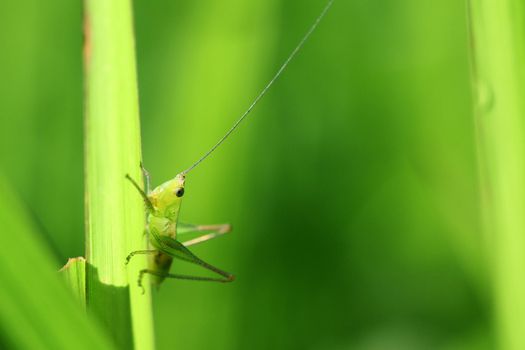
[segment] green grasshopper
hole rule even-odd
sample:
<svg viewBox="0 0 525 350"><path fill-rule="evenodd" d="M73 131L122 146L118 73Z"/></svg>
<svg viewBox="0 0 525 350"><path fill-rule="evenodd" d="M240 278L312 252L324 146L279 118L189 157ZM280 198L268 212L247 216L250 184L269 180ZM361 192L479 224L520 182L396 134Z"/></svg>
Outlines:
<svg viewBox="0 0 525 350"><path fill-rule="evenodd" d="M165 278L170 278L203 281L224 282L230 282L236 279L233 275L205 262L190 251L187 247L204 242L230 232L231 228L230 224L208 225L199 225L185 224L178 221L179 212L185 185L186 175L198 165L220 146L247 116L259 101L282 73L316 28L331 6L334 0L329 0L325 7L306 33L270 81L262 90L248 108L218 142L190 167L173 178L150 191L150 175L141 164L145 187L145 191L126 173L126 177L138 191L144 200L147 212L146 226L145 231L149 237L150 249L134 251L129 254L126 260L126 266L132 257L138 254L147 254L151 256L149 268L139 271L138 285L144 290L142 283L143 276L147 274L151 275L151 283L158 287ZM205 277L175 274L169 272L174 258L198 265L215 273L221 277ZM177 238L189 233L197 233L201 235L196 238L182 242Z"/></svg>

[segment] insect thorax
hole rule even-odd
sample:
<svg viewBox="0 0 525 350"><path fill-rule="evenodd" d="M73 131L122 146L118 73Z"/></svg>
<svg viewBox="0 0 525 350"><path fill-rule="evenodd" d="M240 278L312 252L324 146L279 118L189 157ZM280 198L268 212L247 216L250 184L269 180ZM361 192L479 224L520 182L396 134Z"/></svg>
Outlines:
<svg viewBox="0 0 525 350"><path fill-rule="evenodd" d="M154 232L160 235L164 235L169 236L176 239L176 222L166 217L155 216L154 214L149 214L148 219L148 228L150 232Z"/></svg>

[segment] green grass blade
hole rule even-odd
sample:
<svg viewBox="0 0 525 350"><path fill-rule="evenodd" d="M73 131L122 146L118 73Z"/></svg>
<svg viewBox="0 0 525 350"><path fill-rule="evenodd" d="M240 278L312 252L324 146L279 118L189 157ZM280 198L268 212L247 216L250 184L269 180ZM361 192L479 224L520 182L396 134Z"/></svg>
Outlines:
<svg viewBox="0 0 525 350"><path fill-rule="evenodd" d="M86 303L86 279L85 258L81 257L75 258L70 258L67 263L60 271L66 282L70 287L73 293L82 306L85 307Z"/></svg>
<svg viewBox="0 0 525 350"><path fill-rule="evenodd" d="M470 0L470 10L474 71L477 94L476 106L483 161L481 171L481 176L487 197L487 204L485 209L487 230L491 233L490 240L494 278L495 308L500 349L525 349L525 333L522 328L525 322L525 142L525 0Z"/></svg>
<svg viewBox="0 0 525 350"><path fill-rule="evenodd" d="M3 178L0 175L0 222L2 233L0 237L0 246L4 247L0 256L0 347L20 349L110 349L110 342L103 334L88 318L82 308L77 305L56 270L56 264L45 244L30 224L30 220L15 195L11 192Z"/></svg>
<svg viewBox="0 0 525 350"><path fill-rule="evenodd" d="M144 220L144 206L139 195L125 178L126 173L142 184L139 165L141 154L138 100L131 0L102 1L98 0L87 0L85 9L86 23L85 65L86 83L85 173L86 187L86 219L87 305L89 311L95 313L107 329L119 348L152 349L154 344L150 294L148 285L144 296L137 285L139 270L146 267L146 257L137 257L126 268L124 259L131 251L145 248L146 242L143 234Z"/></svg>

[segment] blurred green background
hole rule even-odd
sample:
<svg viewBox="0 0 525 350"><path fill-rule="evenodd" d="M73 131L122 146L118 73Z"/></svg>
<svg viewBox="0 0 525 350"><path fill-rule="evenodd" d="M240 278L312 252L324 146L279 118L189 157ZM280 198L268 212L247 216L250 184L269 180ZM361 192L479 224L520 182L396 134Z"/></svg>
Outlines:
<svg viewBox="0 0 525 350"><path fill-rule="evenodd" d="M233 234L194 249L200 257L238 276L230 286L168 280L153 298L158 349L490 349L492 340L488 273L481 230L474 127L472 114L465 7L463 1L397 0L339 0L297 58L241 128L217 152L188 176L181 218L190 223L233 223ZM324 6L324 1L279 0L169 1L134 1L144 161L156 186L192 164L226 131L277 69ZM26 204L45 239L55 252L57 269L71 256L83 255L82 44L81 1L0 1L0 132L1 170ZM180 273L194 270L179 262L172 268Z"/></svg>

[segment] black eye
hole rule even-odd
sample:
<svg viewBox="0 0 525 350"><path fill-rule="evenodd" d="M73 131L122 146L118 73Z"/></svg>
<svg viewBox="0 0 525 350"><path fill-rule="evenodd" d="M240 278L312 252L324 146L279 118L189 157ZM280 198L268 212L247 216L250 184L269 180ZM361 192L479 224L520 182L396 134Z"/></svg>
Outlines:
<svg viewBox="0 0 525 350"><path fill-rule="evenodd" d="M184 188L179 188L175 193L177 197L182 197L184 194Z"/></svg>

